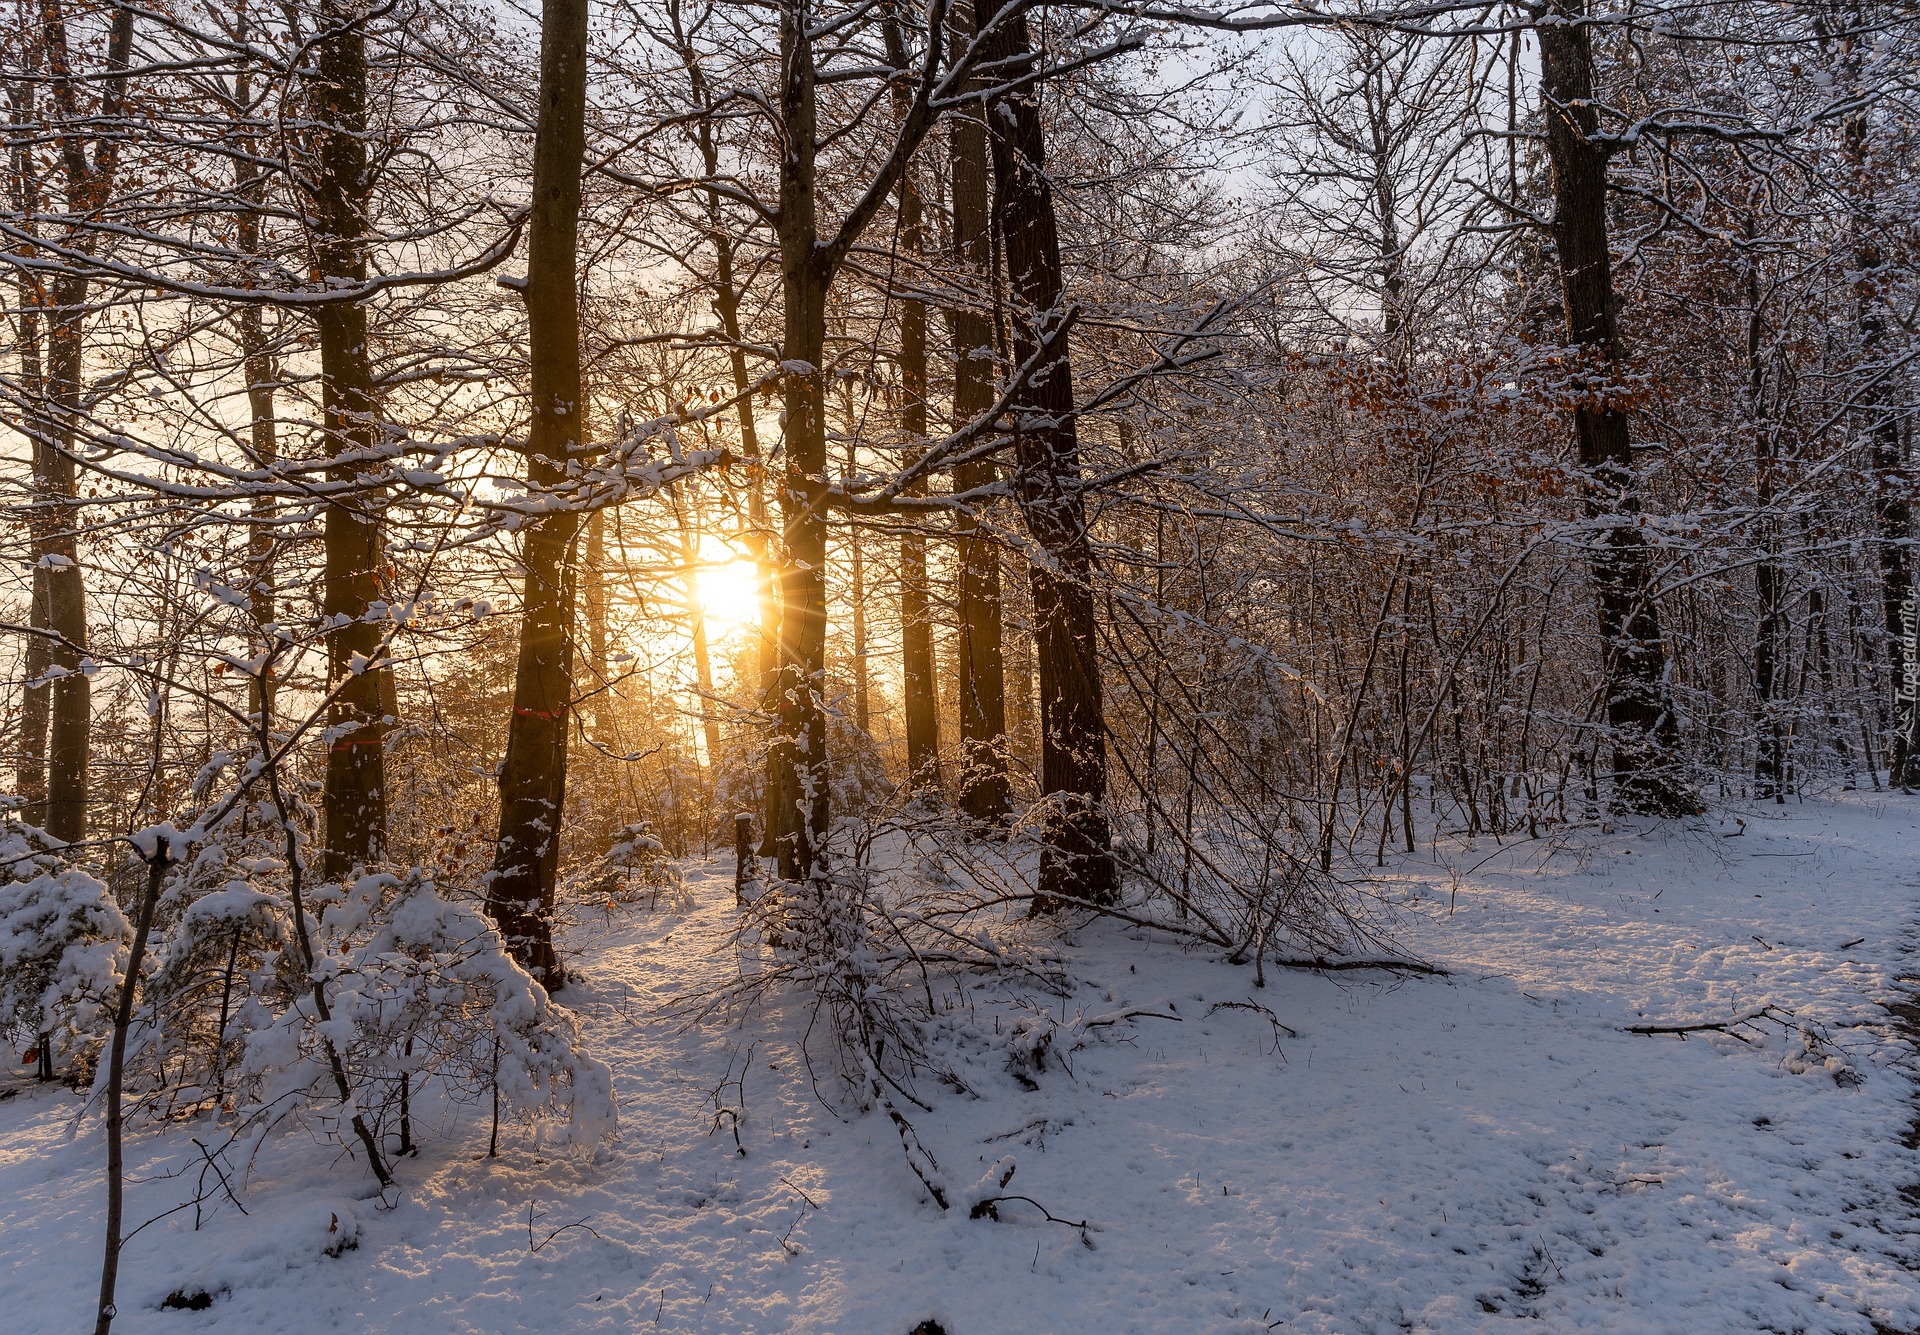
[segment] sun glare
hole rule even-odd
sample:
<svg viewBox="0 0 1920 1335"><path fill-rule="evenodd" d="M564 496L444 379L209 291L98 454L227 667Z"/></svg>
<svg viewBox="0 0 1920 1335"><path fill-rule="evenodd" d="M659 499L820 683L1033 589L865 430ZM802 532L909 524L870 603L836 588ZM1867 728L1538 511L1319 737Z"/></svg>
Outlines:
<svg viewBox="0 0 1920 1335"><path fill-rule="evenodd" d="M751 559L738 555L723 543L710 539L703 545L701 566L697 574L698 597L709 639L716 642L757 621L755 569Z"/></svg>

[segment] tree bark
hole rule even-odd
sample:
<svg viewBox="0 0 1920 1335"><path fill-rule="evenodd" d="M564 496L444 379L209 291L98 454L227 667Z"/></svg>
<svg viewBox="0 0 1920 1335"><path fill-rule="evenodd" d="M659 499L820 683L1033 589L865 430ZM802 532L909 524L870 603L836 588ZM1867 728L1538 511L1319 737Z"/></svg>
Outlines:
<svg viewBox="0 0 1920 1335"><path fill-rule="evenodd" d="M1651 590L1649 553L1639 525L1641 501L1631 454L1630 423L1611 383L1619 347L1607 219L1608 148L1599 143L1591 38L1585 25L1586 0L1556 0L1536 29L1541 48L1542 93L1556 210L1552 232L1558 253L1569 342L1591 359L1583 397L1573 412L1578 462L1586 477L1586 513L1608 525L1592 566L1607 692L1606 716L1613 749L1613 796L1629 811L1660 815L1680 814L1697 808L1697 798L1677 771L1678 726L1666 689L1666 648Z"/></svg>
<svg viewBox="0 0 1920 1335"><path fill-rule="evenodd" d="M271 651L274 646L265 628L274 622L276 613L273 559L272 502L257 496L252 503L249 524L249 610L256 629L256 649L264 654L259 673L250 684L252 712L270 714L274 708L275 684ZM263 307L249 303L236 316L249 406L252 462L255 467L269 467L278 461L275 395L277 370L265 329ZM235 191L243 206L236 220L236 247L242 254L259 255L263 176L251 163L259 150L254 135L242 133ZM244 69L237 75L231 110L237 124L252 103L250 69ZM250 38L245 8L238 15L238 37L242 42Z"/></svg>
<svg viewBox="0 0 1920 1335"><path fill-rule="evenodd" d="M52 279L46 319L46 438L35 452L39 470L34 482L45 511L36 560L36 584L44 571L46 625L52 637L49 669L59 674L51 684L46 749L45 830L56 839L74 843L86 837L91 713L85 578L79 552L75 448L81 418L85 331L90 281L84 270L70 269ZM90 154L79 100L86 81L72 68L63 7L55 0L45 0L41 8L49 90L63 127L56 137L65 183L67 211L76 219L96 218L107 203L117 174L120 138L117 132L98 133ZM111 124L124 114L133 28L132 10L119 10L111 19L97 115L103 124ZM89 248L86 236L75 237L78 250Z"/></svg>
<svg viewBox="0 0 1920 1335"><path fill-rule="evenodd" d="M1764 327L1757 259L1750 253L1746 262L1748 405L1749 425L1753 435L1759 557L1755 565L1755 588L1759 611L1752 662L1756 711L1755 797L1785 800L1784 737L1774 708L1785 632L1782 598L1783 578L1774 549L1777 527L1772 511L1776 491L1774 433L1766 419L1764 399L1764 368L1761 358ZM1754 225L1748 221L1748 241L1753 239Z"/></svg>
<svg viewBox="0 0 1920 1335"><path fill-rule="evenodd" d="M45 557L51 554L49 518L36 506L29 518L29 551L32 562L28 633L22 655L23 696L15 778L16 791L25 803L21 814L28 824L42 826L46 821L48 735L53 694L45 675L53 660ZM21 385L25 401L34 407L28 414L29 449L36 500L47 495L47 459L52 431L47 400L41 312L47 301L43 280L24 268L14 271L19 300L17 327ZM33 120L39 82L29 77L11 81L9 99L13 138L9 164L14 207L20 218L30 220L40 213L40 193L27 131Z"/></svg>
<svg viewBox="0 0 1920 1335"><path fill-rule="evenodd" d="M339 687L328 712L329 746L323 796L326 841L321 874L335 880L384 856L387 821L384 748L388 727L383 698L380 629L367 619L370 605L380 598L385 561L381 538L382 492L356 485L360 475L355 458L374 452L381 440L364 305L325 306L316 317L321 353L323 426L336 464L326 474L333 491L324 512L322 609L329 626L326 636L330 682ZM328 34L318 43L314 260L323 277L361 284L369 274L366 247L370 190L366 144L368 83L362 12L331 5L323 12Z"/></svg>
<svg viewBox="0 0 1920 1335"><path fill-rule="evenodd" d="M826 299L833 268L818 238L816 188L817 115L813 48L805 0L784 0L781 9L781 123L785 137L781 161L778 231L783 285L784 463L781 503L783 548L778 573L780 615L780 670L775 699L778 722L774 751L779 797L776 838L779 873L788 880L812 876L829 826L828 766L823 701L826 619L827 501L824 358Z"/></svg>
<svg viewBox="0 0 1920 1335"><path fill-rule="evenodd" d="M995 824L1006 821L1012 803L1005 756L1006 711L999 546L973 513L962 511L954 519L956 545L958 709L961 735L960 806L972 819ZM972 301L963 296L947 313L955 363L952 414L956 429L991 411L995 401L992 322L981 304L992 285L991 198L986 122L979 104L969 103L951 119L949 139L953 253L963 284L978 295ZM991 460L974 460L955 468L952 487L960 494L993 484L996 470ZM974 35L975 16L970 0L960 0L952 13L956 30L967 40Z"/></svg>
<svg viewBox="0 0 1920 1335"><path fill-rule="evenodd" d="M513 712L500 777L501 815L488 908L517 960L552 991L564 986L565 976L553 944L551 923L565 795L568 733L573 683L572 640L576 593L573 551L582 516L570 509L544 515L526 529L522 557L525 573ZM584 448L586 410L582 392L577 285L577 245L584 150L587 22L587 0L544 0L542 25L539 115L536 134L525 298L529 317L530 379L529 484L536 490L559 484Z"/></svg>
<svg viewBox="0 0 1920 1335"><path fill-rule="evenodd" d="M929 597L926 536L915 529L901 534L899 556L903 712L906 737L909 791L924 799L937 798L940 792L938 711ZM898 364L901 376L900 427L906 443L905 465L917 462L926 437L928 374L926 302L914 296L900 296ZM898 191L899 246L917 275L927 243L925 203L911 167L901 175ZM889 64L903 75L893 84L892 97L896 121L905 121L911 96L902 80L908 64L905 43L892 7L882 21ZM926 495L923 479L905 491L909 497Z"/></svg>
<svg viewBox="0 0 1920 1335"><path fill-rule="evenodd" d="M1013 315L1012 361L1022 366L1038 354L1046 359L1019 395L1013 409L1017 467L1016 490L1023 518L1043 557L1031 567L1041 720L1041 765L1046 837L1033 912L1055 912L1069 901L1114 903L1118 889L1105 804L1107 781L1102 687L1098 660L1091 556L1079 459L1057 223L1045 162L1044 136L1033 88L993 98L988 114L998 213ZM1001 78L1030 70L1035 63L1023 14L1001 20L995 40Z"/></svg>

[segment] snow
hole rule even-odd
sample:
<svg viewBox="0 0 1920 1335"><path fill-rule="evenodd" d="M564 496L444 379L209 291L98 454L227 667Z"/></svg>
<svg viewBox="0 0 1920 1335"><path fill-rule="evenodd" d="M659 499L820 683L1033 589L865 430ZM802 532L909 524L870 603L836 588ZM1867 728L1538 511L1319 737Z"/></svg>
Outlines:
<svg viewBox="0 0 1920 1335"><path fill-rule="evenodd" d="M715 943L734 913L730 867L691 868L688 913L611 914L576 928L577 981L562 998L579 1013L586 1049L613 1068L620 1137L594 1155L552 1154L510 1126L493 1162L473 1107L422 1103L419 1156L401 1160L387 1198L320 1133L326 1104L266 1141L234 1187L245 1217L221 1193L150 1226L127 1247L119 1331L905 1332L932 1317L954 1335L1018 1332L1497 1331L1525 1321L1556 1332L1859 1332L1920 1327L1916 1213L1899 1192L1920 1179L1920 1155L1903 1142L1913 1115L1912 1051L1891 1020L1920 902L1920 808L1907 798L1862 794L1685 823L1569 832L1554 840L1444 845L1388 868L1374 887L1401 917L1396 939L1446 977L1277 970L1256 990L1253 972L1107 922L1074 926L1061 946L1076 983L1066 999L998 980L944 995L958 1018L946 1058L963 1067L974 1094L920 1086L931 1113L898 1103L957 1195L946 1213L928 1202L883 1111L836 1117L833 1062L816 1032L811 1071L802 1051L810 1009L793 997L727 1025L678 1026L656 1015L737 966ZM75 1096L13 1078L0 1108L0 1306L12 1331L76 1330L92 1310L102 1212L98 1117L69 1135ZM190 1200L210 1127L139 1124L129 1141L131 1223ZM1730 1021L1734 1034L1636 1035L1627 1026ZM171 1293L211 1295L205 1310L162 1310ZM998 1195L997 1218L968 1218L970 1203ZM1021 1042L968 1046L997 1028Z"/></svg>

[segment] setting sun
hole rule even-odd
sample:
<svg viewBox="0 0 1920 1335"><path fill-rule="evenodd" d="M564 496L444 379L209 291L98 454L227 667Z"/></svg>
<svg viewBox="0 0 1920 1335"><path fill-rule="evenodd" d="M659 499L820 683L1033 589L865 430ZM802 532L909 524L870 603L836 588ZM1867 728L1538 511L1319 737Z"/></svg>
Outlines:
<svg viewBox="0 0 1920 1335"><path fill-rule="evenodd" d="M721 540L710 537L703 542L700 567L696 575L699 604L709 639L716 642L757 620L755 567L751 559L736 552Z"/></svg>

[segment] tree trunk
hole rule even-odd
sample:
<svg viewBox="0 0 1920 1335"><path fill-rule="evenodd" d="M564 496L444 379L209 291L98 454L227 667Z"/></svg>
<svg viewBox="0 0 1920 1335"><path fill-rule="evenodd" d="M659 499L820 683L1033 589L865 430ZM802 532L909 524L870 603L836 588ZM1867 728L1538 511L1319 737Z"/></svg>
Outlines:
<svg viewBox="0 0 1920 1335"><path fill-rule="evenodd" d="M588 522L584 596L588 638L589 670L593 688L591 715L595 741L605 744L613 737L617 726L613 714L615 695L612 684L613 674L609 659L610 648L607 593L607 557L604 510L596 510Z"/></svg>
<svg viewBox="0 0 1920 1335"><path fill-rule="evenodd" d="M706 763L710 773L719 760L721 743L718 717L715 711L710 649L703 602L700 590L700 540L687 509L676 492L669 497L676 519L682 563L682 585L687 601L690 637L695 666L695 681L706 752Z"/></svg>
<svg viewBox="0 0 1920 1335"><path fill-rule="evenodd" d="M276 620L273 558L272 503L267 497L256 497L250 507L248 576L249 611L256 629L256 649L264 654L259 675L250 683L252 712L273 712L275 689L271 651L274 646L265 628ZM266 334L263 307L249 303L238 312L239 340L249 405L252 463L257 467L271 467L278 460L275 394L277 372ZM236 248L243 254L259 254L263 175L250 163L259 148L252 135L241 136L242 158L235 190L243 206L236 220ZM232 108L236 123L252 103L250 70L243 69L237 77ZM239 14L239 39L249 39L245 10Z"/></svg>
<svg viewBox="0 0 1920 1335"><path fill-rule="evenodd" d="M785 133L780 180L779 237L783 286L784 473L781 497L783 547L778 575L780 618L780 673L775 699L779 722L774 753L780 782L776 840L780 875L791 880L813 875L830 820L823 689L826 624L827 500L824 357L826 296L833 270L818 239L815 170L817 116L812 39L803 0L785 0L781 9L781 123Z"/></svg>
<svg viewBox="0 0 1920 1335"><path fill-rule="evenodd" d="M25 803L21 814L28 824L40 826L46 822L48 736L53 691L44 679L52 661L46 556L51 555L49 519L37 506L29 519L29 551L32 562L29 625L21 662L23 693L15 778L16 790ZM37 410L28 414L29 448L36 499L46 497L51 430L43 356L41 309L47 304L42 280L24 268L14 272L19 299L17 330L22 397ZM9 161L14 208L21 219L33 219L41 210L35 163L28 146L27 128L33 120L38 82L32 78L14 79L8 91L14 138Z"/></svg>
<svg viewBox="0 0 1920 1335"><path fill-rule="evenodd" d="M564 973L553 945L551 922L566 785L567 727L572 705L572 639L576 590L573 548L582 523L576 510L546 514L526 530L522 553L525 575L513 711L500 778L500 828L487 906L517 960L553 991L564 985ZM542 23L539 115L536 136L525 299L529 318L530 378L529 482L535 490L560 484L584 445L586 412L582 392L576 266L585 124L587 0L545 0Z"/></svg>
<svg viewBox="0 0 1920 1335"><path fill-rule="evenodd" d="M1536 32L1541 46L1542 92L1556 209L1553 233L1559 259L1569 342L1590 358L1585 394L1574 413L1578 462L1586 477L1586 510L1591 519L1613 518L1592 561L1607 694L1606 715L1613 748L1614 796L1626 809L1644 814L1673 815L1695 810L1698 800L1677 771L1678 727L1666 689L1666 649L1651 591L1648 551L1638 523L1640 496L1632 460L1629 422L1624 409L1611 398L1614 366L1619 352L1606 211L1608 150L1594 140L1600 124L1594 105L1594 67L1589 29L1581 25L1587 0L1557 0Z"/></svg>
<svg viewBox="0 0 1920 1335"><path fill-rule="evenodd" d="M44 829L57 839L73 843L86 837L91 711L85 580L78 547L74 451L82 412L82 387L89 279L83 270L57 274L50 285L51 304L46 313L46 440L35 455L41 466L34 482L45 509L35 572L44 571L46 625L52 636L49 670L59 674L50 686ZM57 0L46 0L41 9L50 92L63 125L57 137L69 212L75 218L97 217L106 205L117 174L120 138L117 133L100 133L90 156L79 102L83 81L72 67L63 10ZM124 112L133 27L132 10L120 10L111 19L98 111L101 124L113 124ZM76 248L88 248L82 234Z"/></svg>
<svg viewBox="0 0 1920 1335"><path fill-rule="evenodd" d="M323 421L330 453L347 459L327 472L334 493L324 510L322 610L331 627L326 634L330 682L339 688L328 711L329 746L323 797L326 842L322 875L336 880L383 857L386 839L385 738L388 730L378 656L383 634L367 619L369 606L380 597L385 563L381 537L382 493L354 486L359 475L351 456L375 450L380 441L365 308L357 303L324 307L316 317L321 355ZM325 17L331 33L319 44L314 253L322 276L358 284L367 278L366 236L368 231L367 72L364 37L357 13L330 6Z"/></svg>
<svg viewBox="0 0 1920 1335"><path fill-rule="evenodd" d="M766 501L767 471L751 397L741 397L736 412L748 477L748 547L754 558L759 621L756 664L761 708L775 713L780 679L780 611L771 526ZM715 251L714 308L728 343L729 363L736 394L745 395L750 383L739 313L743 289L737 278L734 241L727 227L719 188L709 185L705 192L709 234ZM713 134L712 102L699 55L681 26L678 7L669 7L667 15L689 82L694 103L703 111L694 121L694 138L701 155L706 179L711 183L721 175L718 147ZM774 856L782 809L780 753L776 736L766 749L760 856Z"/></svg>
<svg viewBox="0 0 1920 1335"><path fill-rule="evenodd" d="M925 535L911 529L900 536L900 596L903 712L906 737L909 789L922 798L937 798L940 791L938 716ZM918 460L927 432L928 355L926 303L917 297L900 296L898 363L901 375L900 426L908 449L902 462L909 467ZM899 244L917 276L928 241L924 200L911 167L901 175L898 192ZM889 65L902 72L908 68L907 53L899 24L890 6L882 24ZM896 121L905 122L910 95L902 82L895 81L892 93ZM927 494L923 479L905 491L909 497Z"/></svg>
<svg viewBox="0 0 1920 1335"><path fill-rule="evenodd" d="M1012 803L1005 758L1006 708L1002 634L1003 627L999 546L971 512L955 513L958 621L957 652L962 768L959 787L961 808L976 821L1005 822ZM953 251L963 284L978 294L975 301L963 299L947 312L955 362L952 413L956 429L989 412L995 402L992 322L982 307L991 286L991 201L985 116L977 103L970 103L951 118L949 138ZM996 469L990 460L975 460L955 468L952 487L960 494L993 484ZM953 11L956 30L971 40L975 20L969 0L960 0Z"/></svg>
<svg viewBox="0 0 1920 1335"><path fill-rule="evenodd" d="M1054 912L1070 900L1099 904L1114 902L1118 888L1106 810L1105 727L1096 635L1091 553L1086 523L1062 294L1062 266L1050 183L1045 173L1044 140L1034 89L994 98L988 114L999 220L1013 310L1012 361L1018 367L1038 354L1047 358L1014 403L1018 501L1029 532L1044 555L1031 569L1041 714L1041 772L1047 836L1033 912ZM1003 78L1031 69L1033 60L1024 13L1002 21L995 43Z"/></svg>
<svg viewBox="0 0 1920 1335"><path fill-rule="evenodd" d="M1760 356L1764 331L1757 263L1750 253L1747 263L1746 286L1748 309L1746 352L1748 367L1748 413L1753 434L1759 556L1755 566L1755 584L1759 613L1753 656L1757 748L1755 762L1755 797L1784 800L1784 742L1776 711L1776 690L1783 637L1782 576L1774 550L1776 527L1772 510L1775 493L1775 442L1764 412L1764 370ZM1748 239L1753 240L1754 225L1748 221Z"/></svg>
<svg viewBox="0 0 1920 1335"><path fill-rule="evenodd" d="M1882 407L1869 425L1870 455L1883 612L1894 701L1888 784L1904 790L1912 786L1920 753L1920 666L1913 652L1920 620L1916 613L1909 549L1912 525L1904 458L1897 411ZM1874 190L1865 116L1849 117L1843 129L1846 156L1853 174L1854 213L1851 222L1857 330L1862 368L1868 375L1879 374L1887 336L1879 289L1884 261L1876 230Z"/></svg>

